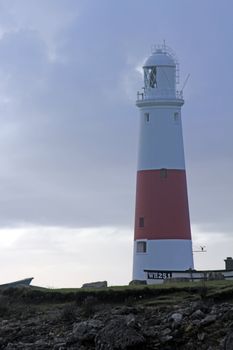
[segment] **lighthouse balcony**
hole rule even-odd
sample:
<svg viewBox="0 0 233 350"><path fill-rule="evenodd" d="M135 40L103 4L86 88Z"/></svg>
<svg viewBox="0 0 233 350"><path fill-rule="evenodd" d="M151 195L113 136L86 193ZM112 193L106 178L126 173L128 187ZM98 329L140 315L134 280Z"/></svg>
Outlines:
<svg viewBox="0 0 233 350"><path fill-rule="evenodd" d="M137 92L137 102L148 100L166 99L170 100L171 99L183 99L183 92L181 91L175 91L172 89L158 89L155 91L151 91Z"/></svg>
<svg viewBox="0 0 233 350"><path fill-rule="evenodd" d="M141 93L139 92L137 93L137 97L136 104L138 107L153 106L181 106L184 104L183 95L182 91L178 91L174 92L174 90L170 91L166 89L167 90L163 90L161 89L157 91L152 93L146 91Z"/></svg>

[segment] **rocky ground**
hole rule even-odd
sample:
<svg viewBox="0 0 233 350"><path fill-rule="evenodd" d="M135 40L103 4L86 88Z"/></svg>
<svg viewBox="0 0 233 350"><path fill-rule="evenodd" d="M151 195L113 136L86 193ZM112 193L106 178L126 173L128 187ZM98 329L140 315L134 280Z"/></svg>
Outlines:
<svg viewBox="0 0 233 350"><path fill-rule="evenodd" d="M128 298L124 303L102 303L92 296L86 296L81 304L77 301L59 302L32 302L22 297L17 300L17 296L2 293L0 301L0 349L23 349L44 350L48 349L61 350L69 349L92 350L155 349L171 350L180 349L233 350L233 305L232 301L224 302L216 302L210 298L191 297L178 298L173 295L161 296L139 302Z"/></svg>

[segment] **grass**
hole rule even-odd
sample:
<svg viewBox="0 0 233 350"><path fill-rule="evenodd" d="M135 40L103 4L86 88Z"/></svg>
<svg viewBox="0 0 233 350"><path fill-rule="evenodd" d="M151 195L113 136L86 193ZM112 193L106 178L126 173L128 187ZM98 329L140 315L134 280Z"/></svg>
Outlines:
<svg viewBox="0 0 233 350"><path fill-rule="evenodd" d="M32 288L36 288L48 291L63 292L61 293L74 292L83 291L100 290L99 291L108 289L115 290L127 290L131 289L135 290L137 289L142 290L146 288L156 289L160 289L164 290L176 287L176 288L180 289L188 287L195 287L199 286L203 283L201 282L179 282L175 281L175 282L166 283L162 284L146 285L134 285L128 286L130 285L116 286L111 286L107 288L98 289L88 288L68 288L52 289L54 288L49 289L45 288L35 287L32 286ZM208 287L211 287L220 289L227 286L227 287L232 286L233 288L233 279L232 281L228 280L217 280L215 281L207 281L205 282Z"/></svg>
<svg viewBox="0 0 233 350"><path fill-rule="evenodd" d="M49 289L36 287L24 288L8 288L1 293L12 300L16 300L31 304L61 304L73 302L80 306L84 306L89 307L87 300L95 300L96 303L119 304L131 305L136 304L140 304L149 306L151 305L172 304L179 303L183 301L191 301L201 299L210 299L217 302L226 301L233 301L233 281L206 281L205 283L201 282L177 282L165 284L155 285L121 286L114 286L102 289L65 288L61 289Z"/></svg>

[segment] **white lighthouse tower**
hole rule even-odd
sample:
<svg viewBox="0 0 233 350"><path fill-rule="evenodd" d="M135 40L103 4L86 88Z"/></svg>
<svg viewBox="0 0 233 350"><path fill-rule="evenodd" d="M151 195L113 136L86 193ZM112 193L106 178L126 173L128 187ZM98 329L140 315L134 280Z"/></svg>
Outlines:
<svg viewBox="0 0 233 350"><path fill-rule="evenodd" d="M138 94L136 104L140 111L140 129L137 180L135 224L133 273L133 280L146 280L145 271L183 271L193 268L193 259L186 179L181 117L181 107L184 103L182 92L177 91L178 76L179 72L177 60L169 48L164 45L160 47L155 47L152 54L146 61L143 67L144 73L144 85L143 92Z"/></svg>

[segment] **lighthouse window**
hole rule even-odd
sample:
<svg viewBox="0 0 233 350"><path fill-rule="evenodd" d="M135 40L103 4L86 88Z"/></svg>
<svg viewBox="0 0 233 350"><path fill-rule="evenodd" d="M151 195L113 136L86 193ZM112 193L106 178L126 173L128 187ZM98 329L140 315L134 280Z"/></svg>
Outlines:
<svg viewBox="0 0 233 350"><path fill-rule="evenodd" d="M139 220L139 227L143 228L144 226L144 217L140 217Z"/></svg>
<svg viewBox="0 0 233 350"><path fill-rule="evenodd" d="M146 247L147 249L146 242L144 241L138 241L137 244L137 250L136 248L137 253L146 253Z"/></svg>
<svg viewBox="0 0 233 350"><path fill-rule="evenodd" d="M157 73L156 66L151 66L153 67L146 67L145 66L144 71L145 87L148 88L148 87L153 88L157 87L156 75Z"/></svg>
<svg viewBox="0 0 233 350"><path fill-rule="evenodd" d="M154 88L156 84L156 67L152 67L150 70L150 78L149 76L150 82L150 87Z"/></svg>
<svg viewBox="0 0 233 350"><path fill-rule="evenodd" d="M150 119L149 113L144 113L145 121L146 122L148 123Z"/></svg>
<svg viewBox="0 0 233 350"><path fill-rule="evenodd" d="M160 177L163 178L167 178L167 169L163 168L161 169L160 170Z"/></svg>
<svg viewBox="0 0 233 350"><path fill-rule="evenodd" d="M179 121L179 114L180 113L176 112L174 114L174 120L177 124Z"/></svg>

